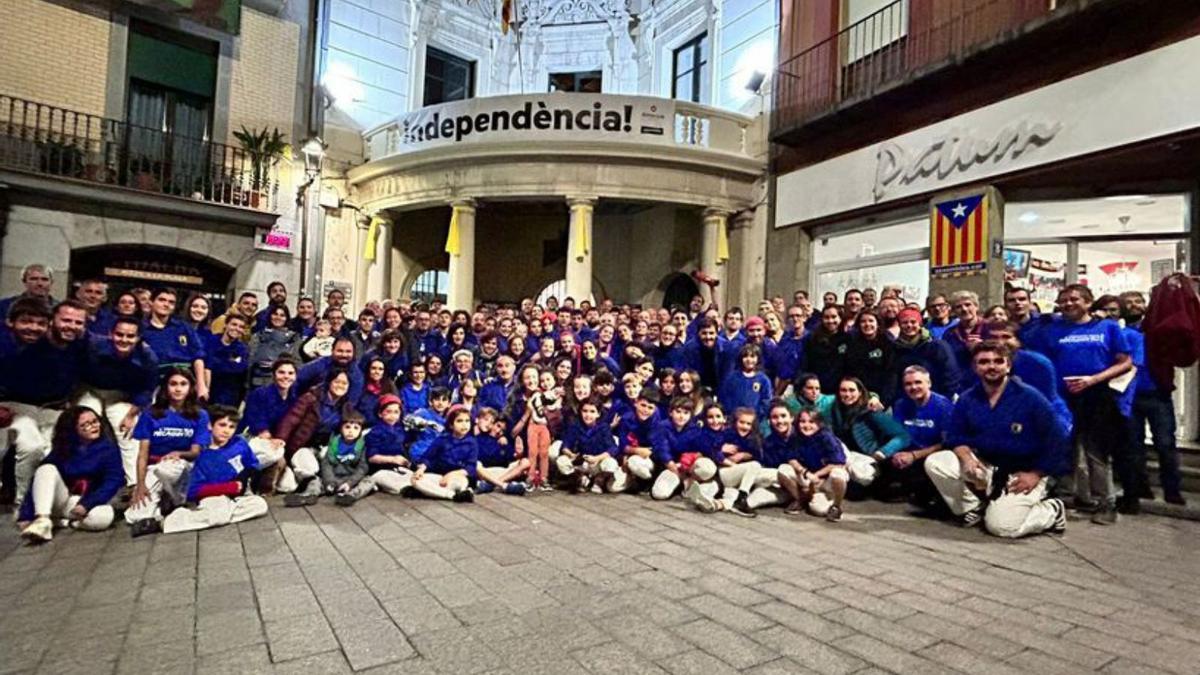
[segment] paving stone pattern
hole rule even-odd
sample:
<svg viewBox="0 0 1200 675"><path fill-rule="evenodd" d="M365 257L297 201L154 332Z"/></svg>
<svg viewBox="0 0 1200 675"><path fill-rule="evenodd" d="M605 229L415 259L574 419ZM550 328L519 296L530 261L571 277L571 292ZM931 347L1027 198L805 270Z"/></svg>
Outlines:
<svg viewBox="0 0 1200 675"><path fill-rule="evenodd" d="M0 534L0 673L400 673L404 674L537 673L773 674L792 673L1200 673L1200 523L1145 516L1108 528L1073 522L1065 536L1003 541L950 525L909 517L900 506L853 503L841 524L771 512L753 520L699 514L676 504L626 497L555 494L519 498L488 496L468 505L375 496L346 510L326 503L307 509L286 509L274 502L268 518L200 533L131 539L125 526L100 534L64 532L46 547L23 547L10 527Z"/></svg>

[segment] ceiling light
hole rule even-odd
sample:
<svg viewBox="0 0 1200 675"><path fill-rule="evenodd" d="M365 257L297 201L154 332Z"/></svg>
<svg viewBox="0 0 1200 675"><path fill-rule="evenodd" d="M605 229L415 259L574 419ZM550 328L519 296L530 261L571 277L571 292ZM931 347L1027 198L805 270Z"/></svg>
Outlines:
<svg viewBox="0 0 1200 675"><path fill-rule="evenodd" d="M1128 201L1136 201L1148 199L1148 195L1125 195L1121 196L1111 196L1103 198L1108 201L1115 201L1119 202Z"/></svg>
<svg viewBox="0 0 1200 675"><path fill-rule="evenodd" d="M1019 216L1018 220L1023 223L1033 223L1039 220L1039 216L1036 212L1028 211L1023 213Z"/></svg>

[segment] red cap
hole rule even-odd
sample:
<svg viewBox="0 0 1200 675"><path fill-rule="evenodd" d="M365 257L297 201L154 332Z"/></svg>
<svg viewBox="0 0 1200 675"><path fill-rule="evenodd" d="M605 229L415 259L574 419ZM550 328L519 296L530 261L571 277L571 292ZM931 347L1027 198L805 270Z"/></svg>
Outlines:
<svg viewBox="0 0 1200 675"><path fill-rule="evenodd" d="M756 326L759 327L765 327L765 323L763 319L756 315L747 319L745 323L745 328L748 328Z"/></svg>
<svg viewBox="0 0 1200 675"><path fill-rule="evenodd" d="M903 320L907 317L916 318L918 321L923 323L921 312L912 308L906 308L901 310L897 316L897 321Z"/></svg>
<svg viewBox="0 0 1200 675"><path fill-rule="evenodd" d="M394 404L400 405L403 409L403 405L400 397L394 394L384 394L379 400L377 407L377 411L382 411L387 405Z"/></svg>
<svg viewBox="0 0 1200 675"><path fill-rule="evenodd" d="M551 311L547 311L542 314L541 318L543 321L548 320L552 322L557 322L557 314Z"/></svg>

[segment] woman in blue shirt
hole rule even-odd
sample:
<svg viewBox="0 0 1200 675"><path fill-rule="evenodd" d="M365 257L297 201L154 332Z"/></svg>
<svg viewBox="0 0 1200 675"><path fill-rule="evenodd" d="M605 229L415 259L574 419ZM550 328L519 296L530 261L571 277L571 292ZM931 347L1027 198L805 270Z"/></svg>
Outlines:
<svg viewBox="0 0 1200 675"><path fill-rule="evenodd" d="M71 527L88 531L102 531L113 525L115 514L109 503L125 483L122 460L111 425L88 407L77 406L69 409L60 416L55 426L51 451L36 472L18 518L22 537L31 543L42 543L52 539L54 523L59 519L68 519Z"/></svg>
<svg viewBox="0 0 1200 675"><path fill-rule="evenodd" d="M159 523L163 516L160 506L164 494L177 504L182 503L183 497L177 489L183 475L200 450L210 444L209 416L198 404L195 382L188 370L178 368L166 372L150 410L139 417L133 436L139 443L136 481L129 508L125 513L125 518L133 527L132 534L136 536L159 531Z"/></svg>
<svg viewBox="0 0 1200 675"><path fill-rule="evenodd" d="M1118 406L1119 393L1109 386L1109 381L1129 371L1132 365L1128 340L1119 324L1111 319L1096 319L1090 312L1094 294L1087 286L1072 284L1065 287L1059 297L1062 317L1043 327L1040 336L1061 380L1060 389L1072 413L1074 439L1083 449L1091 498L1098 503L1092 521L1099 524L1111 524L1117 521L1116 502L1112 476L1112 465L1124 466L1127 415ZM1137 504L1136 485L1127 485L1132 499L1122 502L1123 510ZM1082 476L1076 475L1076 485L1082 487Z"/></svg>

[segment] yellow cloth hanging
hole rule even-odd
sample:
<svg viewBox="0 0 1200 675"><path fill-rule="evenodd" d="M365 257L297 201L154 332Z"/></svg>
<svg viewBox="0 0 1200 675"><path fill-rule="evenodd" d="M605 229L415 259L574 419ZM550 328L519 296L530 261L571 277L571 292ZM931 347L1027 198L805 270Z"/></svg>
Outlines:
<svg viewBox="0 0 1200 675"><path fill-rule="evenodd" d="M587 222L592 207L587 205L572 206L572 237L574 244L573 256L579 261L583 261L590 252L590 240Z"/></svg>
<svg viewBox="0 0 1200 675"><path fill-rule="evenodd" d="M459 221L459 212L458 208L452 206L452 214L450 222L448 234L445 246L445 252L453 256L459 256L461 252L460 232Z"/></svg>
<svg viewBox="0 0 1200 675"><path fill-rule="evenodd" d="M726 222L721 222L718 226L717 231L716 260L718 264L724 263L728 261L730 257L728 235Z"/></svg>
<svg viewBox="0 0 1200 675"><path fill-rule="evenodd" d="M379 229L383 223L383 219L376 216L371 218L367 232L362 256L365 261L374 261L376 258L376 246L379 233Z"/></svg>

